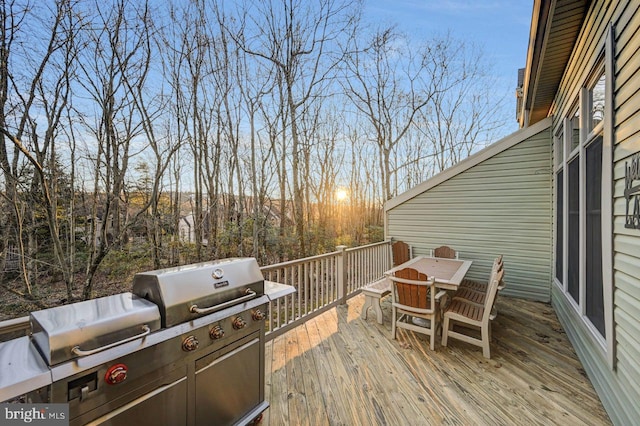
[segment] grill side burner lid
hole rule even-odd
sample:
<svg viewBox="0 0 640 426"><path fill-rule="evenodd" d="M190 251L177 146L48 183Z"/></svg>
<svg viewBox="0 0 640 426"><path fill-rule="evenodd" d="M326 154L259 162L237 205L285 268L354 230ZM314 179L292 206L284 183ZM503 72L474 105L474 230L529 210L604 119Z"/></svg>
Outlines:
<svg viewBox="0 0 640 426"><path fill-rule="evenodd" d="M186 322L198 317L253 298L264 295L264 278L255 258L230 258L163 269L135 274L133 281L133 293L158 305L160 312L163 327L169 327Z"/></svg>
<svg viewBox="0 0 640 426"><path fill-rule="evenodd" d="M129 292L80 302L32 312L30 316L33 342L49 366L55 365L73 358L85 356L144 336L160 328L160 315L157 306Z"/></svg>

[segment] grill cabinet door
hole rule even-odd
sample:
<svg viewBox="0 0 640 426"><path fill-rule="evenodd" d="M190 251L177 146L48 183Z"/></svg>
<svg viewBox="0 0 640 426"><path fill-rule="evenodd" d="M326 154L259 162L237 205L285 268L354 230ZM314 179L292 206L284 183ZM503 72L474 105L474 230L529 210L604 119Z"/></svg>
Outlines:
<svg viewBox="0 0 640 426"><path fill-rule="evenodd" d="M161 387L101 417L90 423L90 425L128 426L135 425L145 425L178 426L186 424L186 417L187 403L186 399L187 389L187 378L183 376L180 380Z"/></svg>
<svg viewBox="0 0 640 426"><path fill-rule="evenodd" d="M197 426L222 425L233 424L263 401L263 367L263 355L260 350L260 337L254 333L253 337L246 343L230 351L222 349L196 361L196 422Z"/></svg>

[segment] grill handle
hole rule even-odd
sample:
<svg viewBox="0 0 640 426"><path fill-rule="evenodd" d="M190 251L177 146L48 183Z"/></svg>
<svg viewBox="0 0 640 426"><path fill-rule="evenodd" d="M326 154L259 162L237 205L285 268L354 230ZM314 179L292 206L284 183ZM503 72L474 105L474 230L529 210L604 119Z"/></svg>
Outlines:
<svg viewBox="0 0 640 426"><path fill-rule="evenodd" d="M125 343L132 341L150 334L151 330L148 325L143 325L142 328L143 332L139 334L104 346L91 350L81 350L79 346L75 346L71 349L72 353L80 357L85 356L91 355L102 351L119 345Z"/></svg>
<svg viewBox="0 0 640 426"><path fill-rule="evenodd" d="M256 297L256 293L250 289L246 289L245 293L246 295L239 298L235 299L207 308L198 308L198 306L194 304L189 307L189 311L192 313L201 314L206 314L218 311L228 307L251 299Z"/></svg>

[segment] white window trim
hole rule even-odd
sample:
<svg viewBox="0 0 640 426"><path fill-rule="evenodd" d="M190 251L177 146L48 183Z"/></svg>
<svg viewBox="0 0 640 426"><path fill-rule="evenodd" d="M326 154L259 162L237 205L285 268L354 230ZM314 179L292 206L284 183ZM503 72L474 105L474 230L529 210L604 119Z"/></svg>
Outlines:
<svg viewBox="0 0 640 426"><path fill-rule="evenodd" d="M568 141L571 136L571 119L568 117L564 117L564 129L565 145L563 165L563 198L564 196L563 205L563 280L562 287L565 294L568 292L568 240L569 228L568 224L569 214L568 198L569 190L569 182L568 164L570 156L567 147ZM566 298L573 302L573 298L570 296Z"/></svg>
<svg viewBox="0 0 640 426"><path fill-rule="evenodd" d="M554 171L563 170L563 259L562 283L558 282L554 270L553 281L561 290L566 300L581 318L583 323L600 347L611 369L615 369L615 334L613 304L614 283L613 262L613 206L614 184L613 177L614 119L613 96L614 74L614 27L610 25L605 41L604 69L605 75L605 101L604 120L590 130L587 121L591 119L589 113L589 87L582 87L578 94L579 101L570 109L570 113L562 119L564 138L563 157L558 165L554 165ZM601 218L602 252L603 294L605 330L606 337L602 336L586 315L586 212L584 208L586 200L585 180L586 158L586 142L591 140L602 131L603 140L602 145ZM568 291L568 219L569 214L568 199L568 164L578 153L580 164L579 179L580 183L579 192L580 213L579 222L579 237L580 241L579 256L579 302L575 301ZM579 107L580 111L580 143L573 151L569 152L573 130L571 121ZM557 229L554 225L554 235Z"/></svg>
<svg viewBox="0 0 640 426"><path fill-rule="evenodd" d="M603 124L602 173L602 208L601 212L602 224L601 228L602 234L602 244L603 256L602 260L604 309L606 341L606 356L610 368L615 370L615 336L613 306L614 278L613 269L613 171L614 111L613 107L614 65L614 28L610 23L605 42L605 107Z"/></svg>
<svg viewBox="0 0 640 426"><path fill-rule="evenodd" d="M586 215L586 149L585 144L587 140L588 124L590 117L588 89L583 86L579 93L580 111L581 109L580 121L579 144L578 148L579 152L579 232L579 297L578 302L580 315L589 322L586 313Z"/></svg>
<svg viewBox="0 0 640 426"><path fill-rule="evenodd" d="M553 210L556 211L557 207L557 196L558 192L557 181L557 175L561 170L563 174L562 186L564 191L566 190L565 185L566 176L565 175L565 132L566 126L565 119L558 124L554 130L553 135L553 155L554 168L553 181L554 191ZM553 234L554 238L553 251L553 282L564 291L564 284L566 280L564 276L564 258L566 239L564 238L565 220L565 204L563 199L563 211L561 212L563 223L563 235L559 237L555 218L556 212L553 219ZM563 250L563 260L562 283L557 279L556 259L558 255L556 250L558 238L562 238ZM562 155L560 155L558 146L562 146Z"/></svg>

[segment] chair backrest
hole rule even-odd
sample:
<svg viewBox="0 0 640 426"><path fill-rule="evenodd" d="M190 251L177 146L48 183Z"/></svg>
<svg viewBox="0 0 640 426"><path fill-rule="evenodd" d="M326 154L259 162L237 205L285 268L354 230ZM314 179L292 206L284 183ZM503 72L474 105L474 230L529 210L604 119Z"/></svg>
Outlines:
<svg viewBox="0 0 640 426"><path fill-rule="evenodd" d="M504 269L500 269L494 276L492 280L488 283L487 293L484 304L484 308L482 322L489 321L489 320L497 295L498 287L504 275Z"/></svg>
<svg viewBox="0 0 640 426"><path fill-rule="evenodd" d="M393 266L397 266L410 260L410 248L408 244L402 241L397 241L392 244L392 254Z"/></svg>
<svg viewBox="0 0 640 426"><path fill-rule="evenodd" d="M495 258L493 263L489 280L489 282L491 281L496 273L503 268L504 265L502 261L502 256L501 256L497 258Z"/></svg>
<svg viewBox="0 0 640 426"><path fill-rule="evenodd" d="M457 257L457 252L453 249L447 246L441 246L435 249L434 250L434 257L445 258L456 259Z"/></svg>
<svg viewBox="0 0 640 426"><path fill-rule="evenodd" d="M429 291L434 285L435 281L433 277L429 278L426 274L421 273L413 268L405 268L395 272L393 275L389 276L393 283L394 287L393 295L394 301L407 307L422 309L432 309L435 305L435 291Z"/></svg>
<svg viewBox="0 0 640 426"><path fill-rule="evenodd" d="M490 276L489 280L489 284L493 279L494 277L498 272L503 270L504 266L504 264L502 260L502 255L501 255L495 259L493 265ZM501 279L499 283L499 289L504 288L505 285L503 280Z"/></svg>

